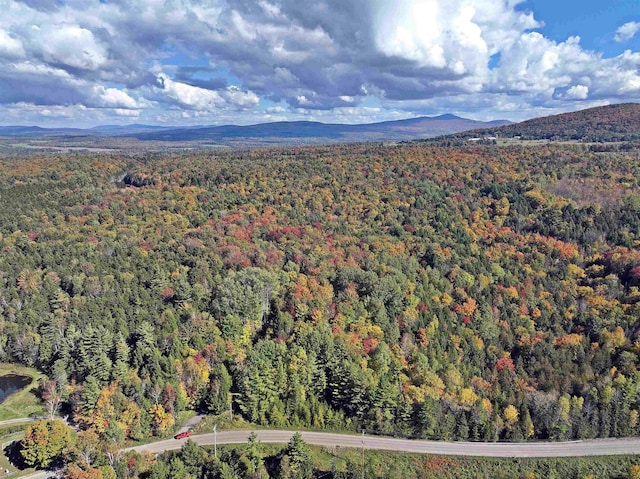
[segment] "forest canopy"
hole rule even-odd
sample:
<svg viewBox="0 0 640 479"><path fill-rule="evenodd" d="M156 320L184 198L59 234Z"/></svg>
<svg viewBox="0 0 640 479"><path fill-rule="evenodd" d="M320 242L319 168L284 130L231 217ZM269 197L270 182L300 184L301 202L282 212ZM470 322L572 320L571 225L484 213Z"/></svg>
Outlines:
<svg viewBox="0 0 640 479"><path fill-rule="evenodd" d="M180 411L192 409L217 415L230 409L252 422L265 425L359 430L424 438L486 440L575 439L639 434L638 320L640 316L640 165L637 152L596 152L582 146L494 147L443 148L415 144L396 146L368 145L174 154L48 156L0 160L0 360L38 367L51 378L42 395L54 411L63 410L83 429L114 445L170 432Z"/></svg>

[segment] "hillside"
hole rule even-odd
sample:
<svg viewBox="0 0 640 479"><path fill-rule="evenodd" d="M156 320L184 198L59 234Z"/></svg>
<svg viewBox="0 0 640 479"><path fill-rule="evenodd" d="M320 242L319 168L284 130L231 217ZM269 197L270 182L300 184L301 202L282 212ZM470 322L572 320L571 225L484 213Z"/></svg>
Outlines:
<svg viewBox="0 0 640 479"><path fill-rule="evenodd" d="M573 141L588 142L603 142L634 141L640 139L640 104L628 103L586 109L574 112L532 119L522 122L499 127L478 129L448 136L445 140L468 140L472 138L484 138L488 137L507 138L518 138L525 140Z"/></svg>

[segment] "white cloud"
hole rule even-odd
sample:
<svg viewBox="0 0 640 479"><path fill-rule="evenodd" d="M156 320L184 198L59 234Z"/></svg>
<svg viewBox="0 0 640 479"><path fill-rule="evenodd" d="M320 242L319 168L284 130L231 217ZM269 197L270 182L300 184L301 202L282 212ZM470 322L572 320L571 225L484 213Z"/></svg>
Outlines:
<svg viewBox="0 0 640 479"><path fill-rule="evenodd" d="M19 58L24 57L25 53L22 43L19 39L14 38L10 35L4 30L0 28L0 57L11 58Z"/></svg>
<svg viewBox="0 0 640 479"><path fill-rule="evenodd" d="M7 70L30 77L41 76L46 76L55 78L58 80L64 79L65 80L73 80L73 76L65 70L38 63L34 63L33 61L20 61L22 62L11 63L6 66Z"/></svg>
<svg viewBox="0 0 640 479"><path fill-rule="evenodd" d="M305 95L299 95L297 98L297 103L300 105L307 106L312 104L313 103L309 101Z"/></svg>
<svg viewBox="0 0 640 479"><path fill-rule="evenodd" d="M640 97L640 54L627 51L617 57L603 58L601 54L582 49L579 37L572 37L564 42L557 43L536 32L522 34L519 40L501 52L501 57L498 67L492 71L492 81L485 87L485 92L490 93L504 92L513 95L518 95L523 99L529 98L530 106L558 105L557 100L585 100L630 101Z"/></svg>
<svg viewBox="0 0 640 479"><path fill-rule="evenodd" d="M243 91L236 86L228 86L227 89L221 92L221 96L228 102L237 106L242 107L251 107L255 106L259 104L259 98L254 92L248 91Z"/></svg>
<svg viewBox="0 0 640 479"><path fill-rule="evenodd" d="M72 108L77 119L104 118L126 114L168 121L201 121L245 123L270 114L319 118L334 121L389 118L452 111L464 114L465 104L476 116L517 117L520 110L551 113L597 102L640 101L640 52L628 51L611 59L582 47L578 36L555 42L538 31L543 23L523 7L525 0L321 0L303 3L298 0L140 0L100 2L73 0L54 2L0 0L0 105L39 105L53 114ZM616 40L627 41L640 31L639 22L629 22L618 29ZM283 111L260 108L262 98L275 105ZM363 101L374 102L380 111L364 110Z"/></svg>
<svg viewBox="0 0 640 479"><path fill-rule="evenodd" d="M124 117L129 117L136 118L140 116L140 110L122 109L115 109L114 112L116 115Z"/></svg>
<svg viewBox="0 0 640 479"><path fill-rule="evenodd" d="M565 42L558 44L546 38L538 32L529 32L521 35L519 39L501 52L501 58L497 69L493 72L494 76L493 85L497 90L527 92L534 91L552 93L554 88L570 81L570 75L567 75L566 69L574 68L579 63L583 65L581 69L593 60L591 56L582 51L579 45L579 38L571 37Z"/></svg>
<svg viewBox="0 0 640 479"><path fill-rule="evenodd" d="M410 0L399 0L391 4L386 2L381 4L376 32L376 44L378 49L387 56L395 56L416 62L418 65L439 68L444 68L447 64L442 43L441 21L445 20L444 15L441 14L439 2L435 0L421 0L414 2ZM445 29L448 25L442 25Z"/></svg>
<svg viewBox="0 0 640 479"><path fill-rule="evenodd" d="M217 92L189 85L184 83L173 81L165 74L160 74L158 77L162 93L184 107L199 110L210 110L223 103L223 100Z"/></svg>
<svg viewBox="0 0 640 479"><path fill-rule="evenodd" d="M232 24L236 33L240 40L248 41L250 42L256 40L257 36L257 32L255 30L236 10L232 10L231 14Z"/></svg>
<svg viewBox="0 0 640 479"><path fill-rule="evenodd" d="M640 30L640 22L631 21L621 26L617 29L616 34L614 38L616 42L625 42L633 38Z"/></svg>
<svg viewBox="0 0 640 479"><path fill-rule="evenodd" d="M578 100L583 100L587 99L589 91L588 87L584 85L576 85L569 88L566 93L565 98L569 99Z"/></svg>
<svg viewBox="0 0 640 479"><path fill-rule="evenodd" d="M269 2L265 0L259 0L258 3L260 6L269 17L276 19L282 19L284 18L278 6Z"/></svg>
<svg viewBox="0 0 640 479"><path fill-rule="evenodd" d="M157 90L183 107L195 110L204 111L210 111L229 106L234 106L239 108L256 106L259 102L259 97L254 93L250 91L244 91L235 86L230 86L220 92L207 89L172 80L168 75L162 73L158 75L159 86Z"/></svg>
<svg viewBox="0 0 640 479"><path fill-rule="evenodd" d="M123 118L135 118L139 110L114 110L98 108L88 108L83 105L75 105L63 106L55 105L45 106L24 102L20 102L0 107L6 122L13 124L21 124L26 125L41 124L46 121L48 126L75 126L86 127L113 122L121 123Z"/></svg>
<svg viewBox="0 0 640 479"><path fill-rule="evenodd" d="M139 107L136 101L125 92L115 88L105 88L101 86L96 86L93 90L93 95L99 105L104 107L113 108L135 109Z"/></svg>
<svg viewBox="0 0 640 479"><path fill-rule="evenodd" d="M400 58L412 62L417 74L422 67L422 73L431 73L431 85L456 89L464 91L478 91L487 76L490 56L503 50L519 40L520 36L528 30L540 26L530 13L514 10L515 6L522 1L498 2L492 0L400 0L377 2L375 29L375 39L378 50L387 56Z"/></svg>
<svg viewBox="0 0 640 479"><path fill-rule="evenodd" d="M107 60L107 50L94 36L91 31L74 24L46 24L41 27L33 27L34 32L32 50L41 54L44 61L50 64L61 64L66 66L83 70L95 70L103 66Z"/></svg>

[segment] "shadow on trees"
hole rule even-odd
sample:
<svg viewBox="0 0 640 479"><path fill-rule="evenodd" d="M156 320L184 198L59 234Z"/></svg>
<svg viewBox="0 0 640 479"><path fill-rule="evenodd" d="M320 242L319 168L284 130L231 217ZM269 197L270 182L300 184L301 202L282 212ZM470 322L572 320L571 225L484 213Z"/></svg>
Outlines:
<svg viewBox="0 0 640 479"><path fill-rule="evenodd" d="M25 469L29 467L24 461L23 457L21 453L22 449L22 445L20 441L13 441L7 446L3 450L4 454L12 465L19 469Z"/></svg>

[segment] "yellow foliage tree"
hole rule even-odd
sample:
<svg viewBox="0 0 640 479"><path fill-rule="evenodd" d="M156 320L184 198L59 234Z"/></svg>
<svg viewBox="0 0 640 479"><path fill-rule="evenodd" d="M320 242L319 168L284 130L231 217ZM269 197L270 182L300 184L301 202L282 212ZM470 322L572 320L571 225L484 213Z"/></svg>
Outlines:
<svg viewBox="0 0 640 479"><path fill-rule="evenodd" d="M102 390L95 407L88 419L87 423L93 426L99 434L104 434L111 418L114 418L116 412L112 402L112 400L117 388L117 383L113 383Z"/></svg>
<svg viewBox="0 0 640 479"><path fill-rule="evenodd" d="M208 384L210 369L208 363L200 353L196 354L187 358L183 361L176 361L176 368L188 397L190 401L194 401L197 397L200 390Z"/></svg>
<svg viewBox="0 0 640 479"><path fill-rule="evenodd" d="M460 392L459 401L462 406L469 407L473 406L477 401L478 397L475 393L472 388L463 388Z"/></svg>
<svg viewBox="0 0 640 479"><path fill-rule="evenodd" d="M103 479L103 474L101 470L93 468L83 469L77 466L73 466L65 472L65 479Z"/></svg>
<svg viewBox="0 0 640 479"><path fill-rule="evenodd" d="M164 407L161 405L155 405L151 407L149 412L152 417L154 425L154 429L156 433L161 433L165 431L169 428L174 425L174 419L172 415L164 410Z"/></svg>
<svg viewBox="0 0 640 479"><path fill-rule="evenodd" d="M510 430L517 422L519 417L519 413L516 407L512 405L508 405L505 409L503 414L506 425Z"/></svg>
<svg viewBox="0 0 640 479"><path fill-rule="evenodd" d="M584 336L576 333L571 333L554 338L553 345L559 347L574 347L580 344Z"/></svg>
<svg viewBox="0 0 640 479"><path fill-rule="evenodd" d="M606 329L602 331L601 336L603 343L613 348L619 348L623 346L626 342L626 338L623 330L620 326L616 326L613 332L610 332Z"/></svg>

